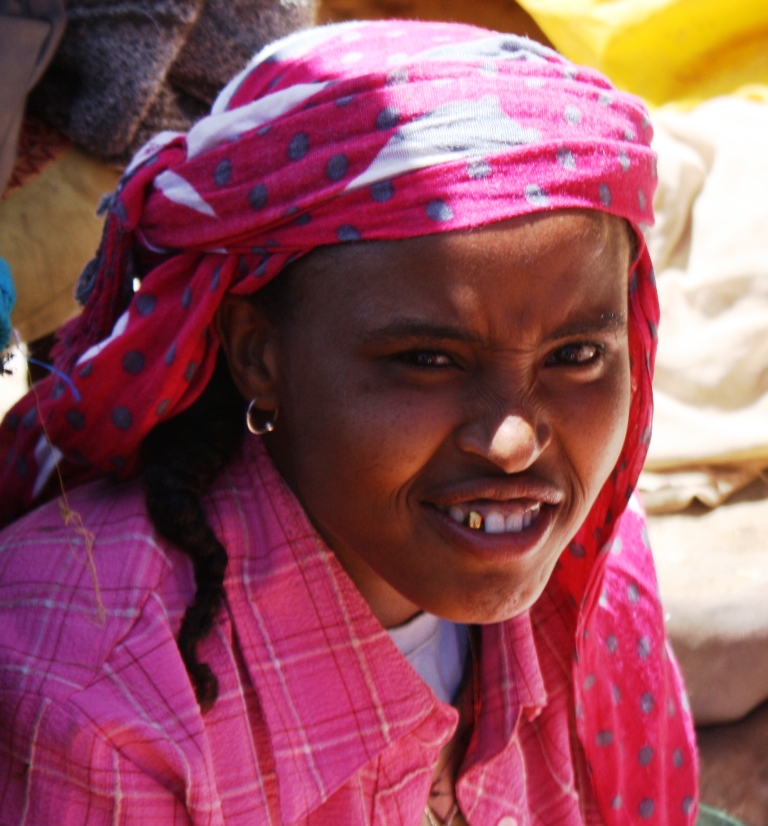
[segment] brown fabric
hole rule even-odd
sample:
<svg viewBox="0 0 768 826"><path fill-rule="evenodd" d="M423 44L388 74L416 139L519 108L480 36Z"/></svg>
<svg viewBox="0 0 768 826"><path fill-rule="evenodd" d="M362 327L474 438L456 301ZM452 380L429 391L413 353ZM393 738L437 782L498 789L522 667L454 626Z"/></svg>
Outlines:
<svg viewBox="0 0 768 826"><path fill-rule="evenodd" d="M165 129L184 130L208 111L217 92L266 42L313 23L315 0L102 0L69 0L67 7L67 30L54 60L29 100L33 110L75 142L103 160L121 165L152 135Z"/></svg>
<svg viewBox="0 0 768 826"><path fill-rule="evenodd" d="M699 728L697 735L700 757L701 801L726 812L749 826L768 826L768 719L768 703L765 703L744 719L734 724Z"/></svg>
<svg viewBox="0 0 768 826"><path fill-rule="evenodd" d="M81 310L74 297L74 284L85 265L92 256L101 236L103 220L96 212L101 197L115 189L119 175L112 167L84 153L75 146L70 146L53 162L0 203L0 254L10 264L17 293L17 301L12 316L13 324L23 341L32 341L51 332Z"/></svg>
<svg viewBox="0 0 768 826"><path fill-rule="evenodd" d="M17 143L27 94L39 77L51 58L64 29L64 13L62 0L0 0L0 106L0 194L3 191L14 167Z"/></svg>

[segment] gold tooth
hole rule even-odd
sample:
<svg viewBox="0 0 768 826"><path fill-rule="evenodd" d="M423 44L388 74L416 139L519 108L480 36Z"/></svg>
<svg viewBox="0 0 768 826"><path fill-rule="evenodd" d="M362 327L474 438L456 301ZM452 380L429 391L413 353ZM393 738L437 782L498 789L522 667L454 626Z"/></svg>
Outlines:
<svg viewBox="0 0 768 826"><path fill-rule="evenodd" d="M470 529L475 530L480 530L483 525L483 518L481 514L473 510L469 512L467 519L467 525Z"/></svg>

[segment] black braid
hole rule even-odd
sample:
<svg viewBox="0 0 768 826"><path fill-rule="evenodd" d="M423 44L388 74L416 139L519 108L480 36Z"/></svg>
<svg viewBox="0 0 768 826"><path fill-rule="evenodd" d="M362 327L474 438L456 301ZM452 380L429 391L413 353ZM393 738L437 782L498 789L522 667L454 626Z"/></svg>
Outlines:
<svg viewBox="0 0 768 826"><path fill-rule="evenodd" d="M145 500L149 516L159 535L169 540L191 557L194 567L196 590L194 602L186 610L177 640L180 653L195 690L197 699L203 711L210 709L217 697L218 681L208 664L199 662L196 645L210 633L224 597L223 581L228 559L226 550L206 520L199 498L210 486L216 476L232 458L242 442L245 428L246 403L234 385L224 355L220 352L212 377L202 394L186 411L156 426L144 439L141 452L144 469ZM279 326L291 323L297 299L290 267L253 296L252 300L273 323Z"/></svg>
<svg viewBox="0 0 768 826"><path fill-rule="evenodd" d="M158 534L172 542L191 557L194 567L196 590L194 601L185 612L178 637L178 647L202 710L206 711L214 704L218 691L218 681L208 664L198 661L197 644L209 634L224 597L223 580L228 559L226 550L206 520L199 498L209 487L218 473L232 457L242 441L245 418L245 403L235 387L224 359L221 355L209 384L195 403L182 413L155 427L142 442L142 453L146 504L150 518Z"/></svg>

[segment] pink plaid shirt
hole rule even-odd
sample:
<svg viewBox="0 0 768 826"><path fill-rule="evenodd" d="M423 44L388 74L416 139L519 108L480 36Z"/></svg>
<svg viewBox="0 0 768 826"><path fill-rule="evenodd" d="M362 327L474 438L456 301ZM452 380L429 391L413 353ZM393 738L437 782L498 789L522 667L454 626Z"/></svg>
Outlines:
<svg viewBox="0 0 768 826"><path fill-rule="evenodd" d="M189 559L155 535L145 513L140 483L95 483L74 491L70 503L95 538L91 568L82 535L64 525L58 504L53 502L12 525L0 538L0 824L297 824L420 824L439 750L450 738L457 722L456 710L438 701L394 646L266 456L258 439L249 439L243 457L221 476L208 501L209 518L230 553L224 611L200 653L220 679L220 696L210 713L202 717L176 647L175 634L195 590ZM457 785L457 797L469 824L600 824L584 753L575 732L571 678L575 620L554 579L531 612L481 630L475 727ZM105 613L100 620L94 571Z"/></svg>

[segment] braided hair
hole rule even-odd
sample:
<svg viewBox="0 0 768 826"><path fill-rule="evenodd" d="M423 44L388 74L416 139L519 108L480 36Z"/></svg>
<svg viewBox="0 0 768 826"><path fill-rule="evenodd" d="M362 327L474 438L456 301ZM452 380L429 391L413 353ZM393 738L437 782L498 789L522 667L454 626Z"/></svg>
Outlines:
<svg viewBox="0 0 768 826"><path fill-rule="evenodd" d="M211 708L218 694L218 680L208 664L199 660L196 647L211 631L224 597L224 576L228 560L227 551L208 522L201 504L201 496L209 489L217 475L235 455L244 438L246 402L233 383L224 355L220 350L212 377L202 394L187 410L155 427L144 439L141 448L146 508L150 519L158 534L171 542L192 559L196 588L194 600L185 612L177 639L178 648L203 712ZM289 269L250 299L277 325L288 323L295 305Z"/></svg>
<svg viewBox="0 0 768 826"><path fill-rule="evenodd" d="M211 707L218 693L218 682L210 667L198 659L197 644L210 633L224 597L223 581L228 558L226 550L207 521L199 499L234 454L243 437L245 405L230 376L221 355L209 384L195 403L182 413L155 427L143 441L145 501L150 519L159 535L172 542L192 559L197 590L193 603L186 609L177 640L182 659L192 682L198 702L204 711Z"/></svg>

